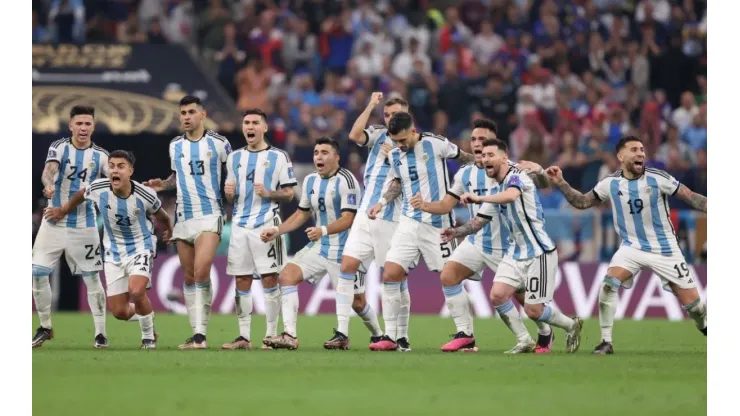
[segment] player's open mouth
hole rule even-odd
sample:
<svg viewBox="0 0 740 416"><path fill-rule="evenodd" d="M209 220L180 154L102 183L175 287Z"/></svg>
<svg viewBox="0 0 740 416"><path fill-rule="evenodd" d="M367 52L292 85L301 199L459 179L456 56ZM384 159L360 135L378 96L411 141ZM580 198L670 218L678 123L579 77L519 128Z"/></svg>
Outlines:
<svg viewBox="0 0 740 416"><path fill-rule="evenodd" d="M111 176L111 183L115 184L119 184L120 182L120 178L116 176Z"/></svg>
<svg viewBox="0 0 740 416"><path fill-rule="evenodd" d="M644 162L642 161L635 161L634 164L637 167L642 167Z"/></svg>
<svg viewBox="0 0 740 416"><path fill-rule="evenodd" d="M317 162L316 167L320 169L324 167L326 165L322 163L318 163Z"/></svg>
<svg viewBox="0 0 740 416"><path fill-rule="evenodd" d="M480 155L482 154L482 150L476 150L478 149L474 150L473 149L473 153L476 155Z"/></svg>
<svg viewBox="0 0 740 416"><path fill-rule="evenodd" d="M256 137L256 134L254 133L247 133L247 137L248 139L252 139Z"/></svg>

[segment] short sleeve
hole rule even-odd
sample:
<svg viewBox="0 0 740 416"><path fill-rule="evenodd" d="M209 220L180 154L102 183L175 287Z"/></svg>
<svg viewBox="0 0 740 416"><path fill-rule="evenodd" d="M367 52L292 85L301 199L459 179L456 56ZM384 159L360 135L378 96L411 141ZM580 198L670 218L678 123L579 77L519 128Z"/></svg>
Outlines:
<svg viewBox="0 0 740 416"><path fill-rule="evenodd" d="M511 188L515 188L520 190L522 192L527 189L530 189L533 183L530 178L526 174L522 173L513 173L504 180L503 189L504 190Z"/></svg>
<svg viewBox="0 0 740 416"><path fill-rule="evenodd" d="M494 204L490 203L483 203L478 211L477 216L490 221L497 213L497 208Z"/></svg>
<svg viewBox="0 0 740 416"><path fill-rule="evenodd" d="M359 184L352 174L345 170L342 170L340 174L342 175L340 187L341 199L341 212L349 211L350 212L356 213L359 205L361 195Z"/></svg>
<svg viewBox="0 0 740 416"><path fill-rule="evenodd" d="M144 205L145 203L146 210L148 214L153 214L157 212L161 209L161 202L156 193L152 188L146 186L140 185L144 193L148 194L149 197L143 199Z"/></svg>
<svg viewBox="0 0 740 416"><path fill-rule="evenodd" d="M657 181L661 193L671 196L675 195L678 191L680 187L680 182L674 177L668 173L664 171L655 169L655 170L648 171Z"/></svg>
<svg viewBox="0 0 740 416"><path fill-rule="evenodd" d="M61 156L60 152L58 148L52 144L52 146L50 146L47 154L46 163L51 162L61 163Z"/></svg>
<svg viewBox="0 0 740 416"><path fill-rule="evenodd" d="M439 136L438 138L432 139L439 156L445 159L455 159L459 157L460 151L458 146L450 141L446 138Z"/></svg>
<svg viewBox="0 0 740 416"><path fill-rule="evenodd" d="M221 149L220 159L221 163L226 163L229 155L232 153L232 148L229 141L228 140L224 140L223 145Z"/></svg>
<svg viewBox="0 0 740 416"><path fill-rule="evenodd" d="M100 172L101 170L103 176L108 177L109 177L109 167L108 165L109 159L107 154L101 152L100 161Z"/></svg>
<svg viewBox="0 0 740 416"><path fill-rule="evenodd" d="M176 170L175 160L174 155L174 143L170 143L169 150L169 155L171 163L171 171L175 172Z"/></svg>
<svg viewBox="0 0 740 416"><path fill-rule="evenodd" d="M235 180L236 172L235 174L233 163L233 153L231 153L227 155L226 162L226 182L236 181Z"/></svg>
<svg viewBox="0 0 740 416"><path fill-rule="evenodd" d="M387 132L387 127L380 125L372 125L364 129L365 139L365 144L358 144L361 146L372 148L376 143L379 138Z"/></svg>
<svg viewBox="0 0 740 416"><path fill-rule="evenodd" d="M100 193L101 191L109 189L110 184L109 180L105 178L101 178L96 180L89 184L85 185L85 189L84 198L93 202L97 205L99 203Z"/></svg>
<svg viewBox="0 0 740 416"><path fill-rule="evenodd" d="M280 158L281 162L280 166L279 181L279 188L291 187L297 185L297 179L296 181L293 165L289 158L288 158L287 154L283 154Z"/></svg>
<svg viewBox="0 0 740 416"><path fill-rule="evenodd" d="M614 179L607 177L598 182L592 191L597 200L602 201L608 201L610 198L610 191L609 193L610 182Z"/></svg>
<svg viewBox="0 0 740 416"><path fill-rule="evenodd" d="M447 193L459 200L462 195L465 191L463 181L463 172L467 169L459 169L457 173L455 174L451 188Z"/></svg>
<svg viewBox="0 0 740 416"><path fill-rule="evenodd" d="M307 188L310 175L307 175L304 179L302 187L302 193L298 208L304 211L311 211L311 205L310 201L308 197L309 193L311 190Z"/></svg>

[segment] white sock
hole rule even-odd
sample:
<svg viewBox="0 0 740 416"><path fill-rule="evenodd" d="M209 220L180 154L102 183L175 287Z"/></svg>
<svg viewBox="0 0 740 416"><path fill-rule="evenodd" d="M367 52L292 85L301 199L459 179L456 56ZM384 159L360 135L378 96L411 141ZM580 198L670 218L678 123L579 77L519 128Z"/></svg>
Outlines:
<svg viewBox="0 0 740 416"><path fill-rule="evenodd" d="M572 330L575 322L574 320L568 317L563 314L559 310L554 308L550 305L545 305L544 310L538 320L549 323L549 324L565 330L569 332Z"/></svg>
<svg viewBox="0 0 740 416"><path fill-rule="evenodd" d="M130 322L139 321L141 318L141 316L135 313L133 314L131 318L129 318L128 322ZM131 309L135 310L135 304L131 303L129 303Z"/></svg>
<svg viewBox="0 0 740 416"><path fill-rule="evenodd" d="M552 330L550 326L546 323L545 322L535 321L536 324L538 328L538 335L547 336L551 334Z"/></svg>
<svg viewBox="0 0 740 416"><path fill-rule="evenodd" d="M183 284L183 293L188 316L190 325L194 334L195 332L195 294L196 288L195 284L189 285Z"/></svg>
<svg viewBox="0 0 740 416"><path fill-rule="evenodd" d="M374 337L381 336L383 333L378 322L377 315L368 302L363 310L359 315L362 320L364 324Z"/></svg>
<svg viewBox="0 0 740 416"><path fill-rule="evenodd" d="M396 341L397 325L399 315L401 299L400 286L400 282L384 282L382 292L382 302L383 310L382 312L385 325L385 335Z"/></svg>
<svg viewBox="0 0 740 416"><path fill-rule="evenodd" d="M276 336L277 334L278 322L281 305L280 296L280 291L278 285L276 287L264 289L264 297L266 317L266 336Z"/></svg>
<svg viewBox="0 0 740 416"><path fill-rule="evenodd" d="M211 304L212 300L211 287L211 281L196 282L195 301L195 333L198 334L206 335L208 323L209 323Z"/></svg>
<svg viewBox="0 0 740 416"><path fill-rule="evenodd" d="M531 337L524 325L518 310L510 299L505 303L495 307L502 320L517 338L519 342L523 342L531 340Z"/></svg>
<svg viewBox="0 0 740 416"><path fill-rule="evenodd" d="M52 328L51 317L51 313L52 293L49 280L50 269L42 268L39 266L33 266L32 287L32 291L37 311L40 321L40 326L48 329ZM43 274L47 272L48 270L48 274Z"/></svg>
<svg viewBox="0 0 740 416"><path fill-rule="evenodd" d="M93 317L95 329L95 334L102 334L106 337L106 295L98 272L86 272L81 275L87 288L87 294L89 306Z"/></svg>
<svg viewBox="0 0 740 416"><path fill-rule="evenodd" d="M236 306L239 329L240 336L248 340L251 340L251 322L253 306L251 291L241 291L237 289L236 294Z"/></svg>
<svg viewBox="0 0 740 416"><path fill-rule="evenodd" d="M143 316L139 319L139 322L142 333L142 339L149 339L154 340L154 330L153 317L154 313L152 311L150 314Z"/></svg>
<svg viewBox="0 0 740 416"><path fill-rule="evenodd" d="M347 336L349 335L349 324L352 307L352 302L354 291L354 282L355 276L352 274L340 272L336 290L336 309L338 324L338 332L339 332Z"/></svg>
<svg viewBox="0 0 740 416"><path fill-rule="evenodd" d="M408 338L408 328L410 317L410 309L411 301L407 280L401 281L400 292L400 306L397 321L397 339L404 338Z"/></svg>
<svg viewBox="0 0 740 416"><path fill-rule="evenodd" d="M616 278L607 275L601 288L599 294L599 319L601 330L601 336L602 340L611 343L612 341L612 335L615 313L616 315L618 290L622 283Z"/></svg>
<svg viewBox="0 0 740 416"><path fill-rule="evenodd" d="M452 286L444 286L443 290L445 297L447 307L454 321L457 332L463 332L467 335L472 335L472 329L470 311L468 297L462 283Z"/></svg>
<svg viewBox="0 0 740 416"><path fill-rule="evenodd" d="M698 329L702 329L707 328L707 307L705 303L699 298L694 302L688 305L681 306L686 310L689 316L693 319L695 324Z"/></svg>
<svg viewBox="0 0 740 416"><path fill-rule="evenodd" d="M297 332L296 325L299 302L298 292L296 286L285 286L281 288L283 323L284 331L293 337L297 337Z"/></svg>

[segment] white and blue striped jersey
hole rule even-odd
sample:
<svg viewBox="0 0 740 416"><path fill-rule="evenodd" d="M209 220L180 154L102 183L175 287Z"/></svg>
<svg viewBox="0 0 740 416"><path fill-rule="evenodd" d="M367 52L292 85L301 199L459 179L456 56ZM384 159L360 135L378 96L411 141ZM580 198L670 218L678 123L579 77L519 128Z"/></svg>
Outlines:
<svg viewBox="0 0 740 416"><path fill-rule="evenodd" d="M297 185L293 170L293 166L287 153L277 148L270 146L263 150L255 152L249 151L246 147L229 154L226 164L227 172L227 181L235 181L235 193L232 223L249 229L255 229L273 220L279 213L279 204L268 199L264 199L254 193L254 184L262 184L267 191L274 191L280 188L291 187Z"/></svg>
<svg viewBox="0 0 740 416"><path fill-rule="evenodd" d="M383 188L389 172L391 168L388 157L383 157L380 152L383 144L388 142L395 145L388 135L387 128L381 125L368 126L364 131L367 141L362 145L368 148L369 152L365 167L364 182L365 189L358 212L365 212L371 207L378 203L383 194ZM388 203L378 214L378 218L388 221L398 222L400 214L400 201L397 199Z"/></svg>
<svg viewBox="0 0 740 416"><path fill-rule="evenodd" d="M156 237L153 233L153 225L149 217L161 208L161 203L155 191L135 181L131 181L132 185L131 194L126 198L121 198L114 194L109 179L100 179L95 181L86 188L85 197L88 201L94 202L97 206L103 221L104 234L103 243L105 250L104 260L109 263L120 264L123 260L145 252L156 253Z"/></svg>
<svg viewBox="0 0 740 416"><path fill-rule="evenodd" d="M222 168L231 150L231 146L226 138L210 130L206 130L203 137L196 141L191 141L183 135L177 137L172 140L169 147L169 152L171 163L171 168L176 174L177 202L175 222L212 215L223 215L221 187Z"/></svg>
<svg viewBox="0 0 740 416"><path fill-rule="evenodd" d="M678 191L680 184L674 177L661 170L650 168L645 168L645 173L637 179L631 180L624 177L621 170L601 180L592 191L599 201L611 200L615 229L622 240L622 244L648 252L669 256L681 254L671 220L668 202L668 197L673 195Z"/></svg>
<svg viewBox="0 0 740 416"><path fill-rule="evenodd" d="M487 176L486 170L475 165L468 165L462 167L455 175L453 184L448 193L458 199L465 193L473 193L479 196L493 195L499 192L498 182L494 179ZM509 248L509 232L498 209L489 219L489 221L478 232L467 237L468 241L485 254L492 254L494 250L505 251ZM470 219L474 218L480 211L482 204L468 204Z"/></svg>
<svg viewBox="0 0 740 416"><path fill-rule="evenodd" d="M93 143L87 149L79 149L74 146L71 138L65 138L52 143L49 149L46 162L55 162L60 164L54 185L54 195L48 202L49 207L62 207L77 192L95 180L108 174L108 152ZM70 228L89 228L97 226L95 213L92 202L86 201L62 219L54 223L54 225Z"/></svg>
<svg viewBox="0 0 740 416"><path fill-rule="evenodd" d="M422 133L418 143L413 148L406 152L402 152L399 148L394 148L388 155L392 168L389 172L388 180L400 178L402 190L402 201L401 214L417 221L431 225L436 228L449 228L453 222L453 213L441 215L427 213L413 208L408 201L419 192L423 200L434 202L439 201L445 197L449 187L449 178L447 169L446 160L457 158L460 152L458 146L451 142L447 138L429 133Z"/></svg>
<svg viewBox="0 0 740 416"><path fill-rule="evenodd" d="M303 182L302 195L298 208L304 211L312 211L316 228L325 226L339 219L344 211L357 212L361 196L361 189L354 175L346 169L341 168L332 176L324 179L316 172L307 175ZM312 247L320 243L320 255L328 260L340 263L349 233L349 229L342 232L323 236L317 241L310 242L306 247Z"/></svg>
<svg viewBox="0 0 740 416"><path fill-rule="evenodd" d="M510 244L507 254L515 260L523 260L530 259L555 250L556 246L545 230L545 220L543 210L536 187L531 179L525 171L510 166L504 181L499 186L499 193L511 188L518 188L521 193L520 197L510 203L501 205L486 203L481 207L478 216L487 219L493 217L498 211L505 220L510 236Z"/></svg>

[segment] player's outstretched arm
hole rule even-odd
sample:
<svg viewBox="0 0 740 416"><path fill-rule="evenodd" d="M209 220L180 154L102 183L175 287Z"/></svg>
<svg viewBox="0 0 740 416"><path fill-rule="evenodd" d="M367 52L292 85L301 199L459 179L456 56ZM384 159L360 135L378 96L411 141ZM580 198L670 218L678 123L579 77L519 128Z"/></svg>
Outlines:
<svg viewBox="0 0 740 416"><path fill-rule="evenodd" d="M173 229L173 225L170 217L164 209L161 208L153 214L159 224L162 224L165 228L163 235L163 241L167 243L172 235Z"/></svg>
<svg viewBox="0 0 740 416"><path fill-rule="evenodd" d="M275 191L269 191L261 184L255 184L254 189L256 194L262 198L271 200L277 203L285 203L289 202L294 199L295 194L295 190L293 186L288 186Z"/></svg>
<svg viewBox="0 0 740 416"><path fill-rule="evenodd" d="M366 142L365 129L375 107L379 104L383 97L382 92L374 92L371 96L370 100L364 111L360 114L353 125L349 134L349 138L354 142L363 146Z"/></svg>
<svg viewBox="0 0 740 416"><path fill-rule="evenodd" d="M306 233L310 241L316 241L325 235L330 235L342 232L350 228L351 227L355 217L355 212L347 211L343 211L341 217L324 227L310 227L306 229Z"/></svg>
<svg viewBox="0 0 740 416"><path fill-rule="evenodd" d="M464 194L461 199L478 203L505 204L511 203L517 199L521 195L521 191L517 188L511 187L504 191L496 194L492 195L479 196L474 194Z"/></svg>
<svg viewBox="0 0 740 416"><path fill-rule="evenodd" d="M687 187L681 183L676 196L696 210L707 213L707 197L701 195L692 191Z"/></svg>
<svg viewBox="0 0 740 416"><path fill-rule="evenodd" d="M478 215L463 225L459 227L446 229L442 234L442 238L443 242L448 242L455 238L463 237L478 232L482 228L489 222L490 222L490 218L483 217Z"/></svg>
<svg viewBox="0 0 740 416"><path fill-rule="evenodd" d="M82 188L73 195L72 198L61 207L52 207L44 209L44 216L47 220L52 221L59 221L85 201L85 195L86 189Z"/></svg>
<svg viewBox="0 0 740 416"><path fill-rule="evenodd" d="M475 159L475 155L470 153L465 152L461 150L460 149L457 159L460 163L465 165L474 163Z"/></svg>
<svg viewBox="0 0 740 416"><path fill-rule="evenodd" d="M260 235L263 242L269 242L281 235L295 230L305 223L311 216L311 211L299 208L284 222L277 227L274 227L264 230Z"/></svg>
<svg viewBox="0 0 740 416"><path fill-rule="evenodd" d="M521 161L517 163L517 166L528 171L528 175L538 189L546 188L550 186L550 182L545 171L542 166L534 162L526 161Z"/></svg>
<svg viewBox="0 0 740 416"><path fill-rule="evenodd" d="M51 198L55 192L54 183L54 179L59 169L59 163L55 161L51 161L46 163L41 179L44 186L44 194L47 198Z"/></svg>
<svg viewBox="0 0 740 416"><path fill-rule="evenodd" d="M595 192L589 192L585 195L573 188L566 182L562 176L562 172L558 166L551 166L546 171L551 183L559 189L569 203L576 208L583 210L600 205L601 201L596 196Z"/></svg>
<svg viewBox="0 0 740 416"><path fill-rule="evenodd" d="M145 186L152 188L155 192L159 192L172 190L176 189L176 172L173 171L167 179L163 180L159 178L149 180L142 183Z"/></svg>
<svg viewBox="0 0 740 416"><path fill-rule="evenodd" d="M431 214L442 215L451 212L458 202L458 198L453 196L448 193L442 200L433 202L429 201L424 201L418 192L410 201L410 203L414 208Z"/></svg>

